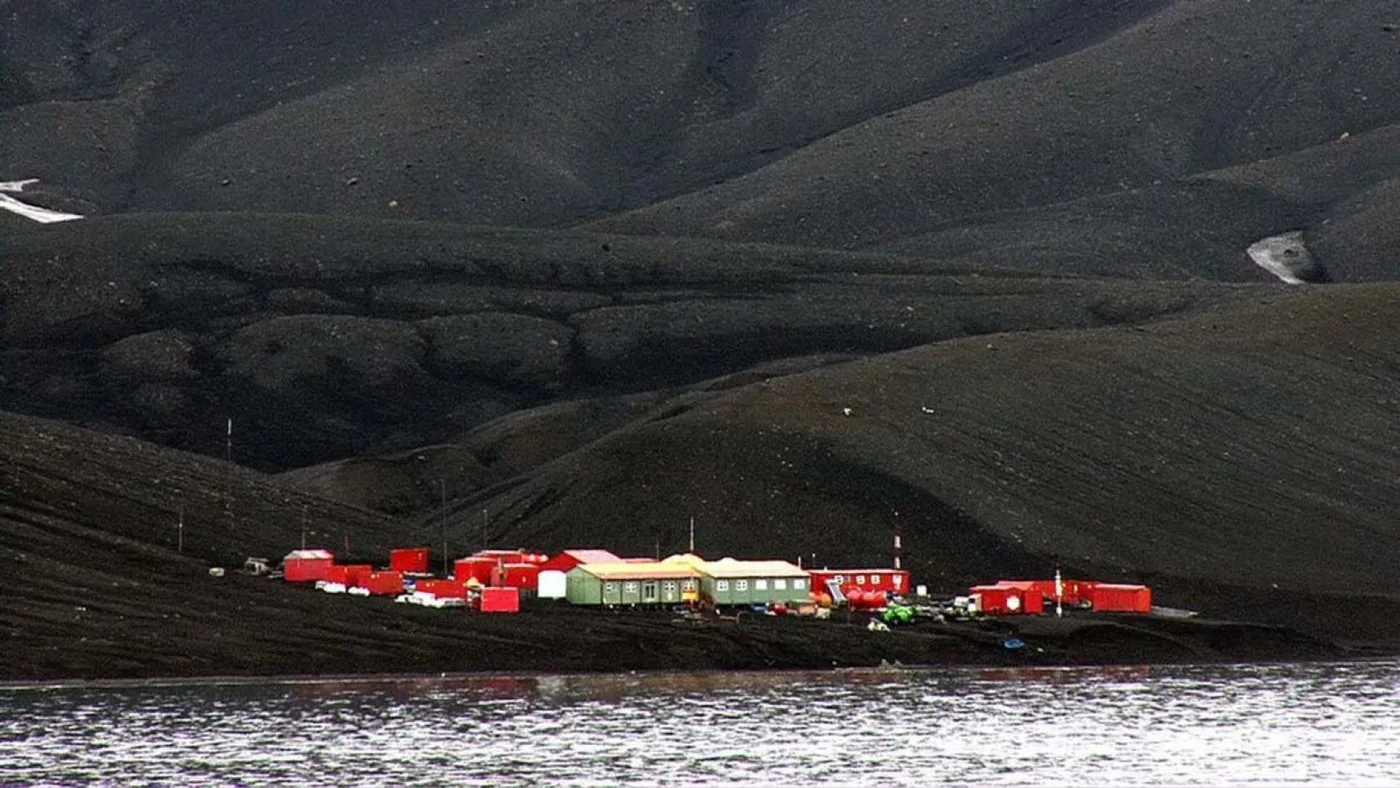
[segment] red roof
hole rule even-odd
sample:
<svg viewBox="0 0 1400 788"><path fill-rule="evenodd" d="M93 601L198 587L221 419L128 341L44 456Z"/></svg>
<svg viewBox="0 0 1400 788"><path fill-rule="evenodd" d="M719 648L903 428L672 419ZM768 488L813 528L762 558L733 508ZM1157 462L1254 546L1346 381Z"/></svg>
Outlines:
<svg viewBox="0 0 1400 788"><path fill-rule="evenodd" d="M598 549L572 549L562 551L546 560L541 566L545 569L561 570L566 572L581 564L617 563L623 560L609 551Z"/></svg>

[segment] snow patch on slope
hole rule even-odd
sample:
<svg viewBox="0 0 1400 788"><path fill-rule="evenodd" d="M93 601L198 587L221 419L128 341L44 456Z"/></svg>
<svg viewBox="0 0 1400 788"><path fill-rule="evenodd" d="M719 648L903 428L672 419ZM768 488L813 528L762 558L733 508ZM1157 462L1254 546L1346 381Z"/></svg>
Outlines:
<svg viewBox="0 0 1400 788"><path fill-rule="evenodd" d="M26 179L17 181L0 182L0 208L41 223L50 223L75 220L85 218L81 215L57 211L32 205L9 195L13 193L22 193L25 187L38 182L38 179Z"/></svg>
<svg viewBox="0 0 1400 788"><path fill-rule="evenodd" d="M1263 238L1249 246L1246 251L1253 262L1285 283L1298 284L1309 282L1326 281L1325 275L1315 261L1304 243L1302 230Z"/></svg>

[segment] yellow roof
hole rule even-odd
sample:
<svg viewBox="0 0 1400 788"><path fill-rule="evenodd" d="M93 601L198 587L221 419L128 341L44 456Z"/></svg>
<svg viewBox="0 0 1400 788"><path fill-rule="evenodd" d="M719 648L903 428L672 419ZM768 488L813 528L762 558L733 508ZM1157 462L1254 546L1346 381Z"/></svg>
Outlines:
<svg viewBox="0 0 1400 788"><path fill-rule="evenodd" d="M744 561L729 558L725 558L718 561L704 562L696 567L702 573L714 578L807 577L808 572L786 561L776 560Z"/></svg>
<svg viewBox="0 0 1400 788"><path fill-rule="evenodd" d="M580 564L575 568L605 580L694 578L698 576L696 570L688 564L659 562L620 563L596 563Z"/></svg>

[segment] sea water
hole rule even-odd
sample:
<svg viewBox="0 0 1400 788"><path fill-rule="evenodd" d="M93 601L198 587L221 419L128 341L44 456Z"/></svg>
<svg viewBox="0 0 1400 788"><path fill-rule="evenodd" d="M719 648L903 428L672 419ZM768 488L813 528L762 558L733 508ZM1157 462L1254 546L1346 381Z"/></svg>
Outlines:
<svg viewBox="0 0 1400 788"><path fill-rule="evenodd" d="M0 688L0 785L473 785L477 784L846 785L1400 785L1400 662L1361 663L1046 669L939 669L758 673L662 673L592 676L454 676L400 679L217 681L147 685L119 684Z"/></svg>

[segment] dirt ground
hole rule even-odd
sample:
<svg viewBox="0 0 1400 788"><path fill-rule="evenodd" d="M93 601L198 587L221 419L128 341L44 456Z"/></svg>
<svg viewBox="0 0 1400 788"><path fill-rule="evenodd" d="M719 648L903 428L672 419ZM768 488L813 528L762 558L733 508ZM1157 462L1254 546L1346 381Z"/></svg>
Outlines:
<svg viewBox="0 0 1400 788"><path fill-rule="evenodd" d="M403 674L493 671L578 673L642 670L717 670L816 669L888 665L1064 665L1339 659L1400 652L1399 644L1342 645L1285 627L1216 621L1077 614L1064 619L1021 617L961 623L918 622L887 632L869 632L865 615L838 611L829 621L743 612L734 619L713 617L693 621L669 611L599 610L546 602L529 605L519 614L484 614L462 609L428 609L395 603L390 599L330 595L276 580L231 574L216 579L189 566L185 573L148 580L79 604L44 596L2 599L14 648L0 668L0 681L20 681L295 675ZM1003 644L1014 636L1026 645L1013 651Z"/></svg>

